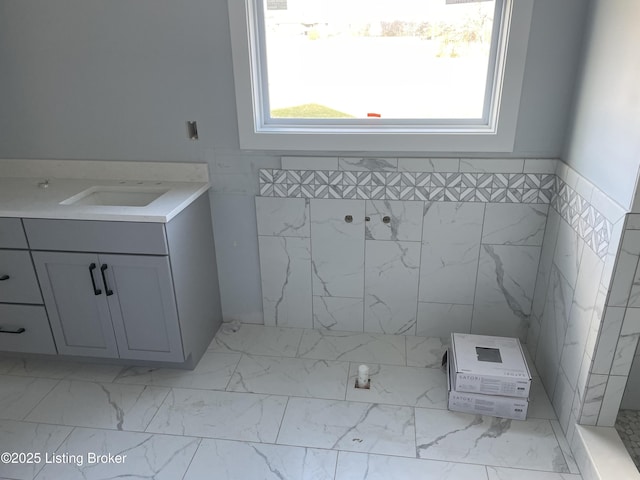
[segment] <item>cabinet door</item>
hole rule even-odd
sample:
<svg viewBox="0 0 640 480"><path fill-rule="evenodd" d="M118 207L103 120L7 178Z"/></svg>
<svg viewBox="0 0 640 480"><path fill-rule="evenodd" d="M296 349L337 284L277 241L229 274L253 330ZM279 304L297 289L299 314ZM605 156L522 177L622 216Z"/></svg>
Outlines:
<svg viewBox="0 0 640 480"><path fill-rule="evenodd" d="M59 354L105 357L119 357L108 306L100 276L98 257L94 254L47 252L34 252L33 256L51 326ZM95 290L91 279L95 282Z"/></svg>
<svg viewBox="0 0 640 480"><path fill-rule="evenodd" d="M105 288L121 358L132 359L183 362L184 359L171 273L168 257L139 256L131 255L100 255L100 262L106 281Z"/></svg>

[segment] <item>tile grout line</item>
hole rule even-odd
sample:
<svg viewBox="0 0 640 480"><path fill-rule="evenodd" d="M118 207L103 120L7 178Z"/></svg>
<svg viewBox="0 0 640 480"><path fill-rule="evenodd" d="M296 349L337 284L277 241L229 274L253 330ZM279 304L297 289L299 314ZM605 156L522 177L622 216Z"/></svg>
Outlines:
<svg viewBox="0 0 640 480"><path fill-rule="evenodd" d="M30 409L28 413L23 416L20 420L23 421L33 413L37 408L44 400L44 399L50 395L53 391L62 381L62 379L58 379L54 385L49 389L47 393L43 395L37 403ZM28 378L41 378L39 377L25 377Z"/></svg>
<svg viewBox="0 0 640 480"><path fill-rule="evenodd" d="M247 354L242 353L239 358L235 366L231 375L230 375L228 380L225 386L223 391L228 391L228 389L234 376L237 371L240 364L240 363L245 356Z"/></svg>
<svg viewBox="0 0 640 480"><path fill-rule="evenodd" d="M59 451L62 446L76 430L78 427L73 426L75 427L71 427L70 431L55 449L55 452L59 452ZM36 472L33 476L34 479L43 471L46 466L45 462ZM34 423L36 426L36 430L39 423ZM64 425L60 425L58 426L63 426L64 428Z"/></svg>
<svg viewBox="0 0 640 480"><path fill-rule="evenodd" d="M418 280L417 284L416 307L416 313L415 332L415 336L418 336L418 332L420 303L420 289L422 277L422 266L423 268L422 260L424 245L425 216L429 209L427 206L428 201L421 201L421 209L420 242L420 250L418 268ZM408 367L408 350L406 346L406 340L405 338L406 361Z"/></svg>
<svg viewBox="0 0 640 480"><path fill-rule="evenodd" d="M162 401L149 421L148 421L143 430L145 432L151 433L153 432L148 432L148 428L152 423L165 403L170 394L172 394L174 390L173 388L169 388L168 392L164 396Z"/></svg>
<svg viewBox="0 0 640 480"><path fill-rule="evenodd" d="M555 428L553 428L553 425L552 420L549 420L549 424L554 435L554 437L562 454L565 464L569 473L571 473L565 452L561 445L561 443L558 438L558 434L556 432ZM562 432L562 427L559 422L560 421L556 420L561 430ZM571 448L570 445L569 448ZM567 443L568 445L568 440Z"/></svg>
<svg viewBox="0 0 640 480"><path fill-rule="evenodd" d="M273 444L278 445L279 445L278 441L287 411L289 405L289 401L291 397L287 396L287 398L280 422L278 428Z"/></svg>
<svg viewBox="0 0 640 480"><path fill-rule="evenodd" d="M473 300L470 324L469 328L470 332L468 333L473 333L474 320L476 309L476 305L475 305L478 286L479 273L480 269L480 259L482 255L482 239L485 225L486 215L486 205L484 205L483 208L481 229L479 242L478 255L478 259L476 265L476 275L475 279Z"/></svg>
<svg viewBox="0 0 640 480"><path fill-rule="evenodd" d="M203 440L202 436L198 439L198 443L191 458L188 463L183 475L182 474L181 480L184 480L199 450Z"/></svg>

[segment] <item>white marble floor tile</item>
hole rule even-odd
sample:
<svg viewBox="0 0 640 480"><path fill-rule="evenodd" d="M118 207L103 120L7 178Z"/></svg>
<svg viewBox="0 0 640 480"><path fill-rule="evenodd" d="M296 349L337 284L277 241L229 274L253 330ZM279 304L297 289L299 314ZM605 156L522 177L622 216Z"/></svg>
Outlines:
<svg viewBox="0 0 640 480"><path fill-rule="evenodd" d="M147 428L148 432L208 437L236 440L271 442L275 441L288 397L225 392L184 389L172 389L160 409Z"/></svg>
<svg viewBox="0 0 640 480"><path fill-rule="evenodd" d="M292 358L284 358L244 355L238 365L227 389L228 391L308 397L331 399L344 399L349 369L349 363L345 362Z"/></svg>
<svg viewBox="0 0 640 480"><path fill-rule="evenodd" d="M44 454L46 452L54 452L58 447L72 431L72 427L49 425L8 420L0 420L0 452L11 452L24 453L28 452ZM43 466L44 458L41 457L41 461L32 463L0 463L0 472L5 476L20 480L31 480Z"/></svg>
<svg viewBox="0 0 640 480"><path fill-rule="evenodd" d="M0 418L16 420L21 420L54 388L58 381L50 379L12 376L3 376L0 376Z"/></svg>
<svg viewBox="0 0 640 480"><path fill-rule="evenodd" d="M111 382L123 368L122 366L105 364L73 362L50 359L45 360L34 358L25 358L9 357L0 359L0 370L7 374L12 375L57 379L80 380L100 382Z"/></svg>
<svg viewBox="0 0 640 480"><path fill-rule="evenodd" d="M169 391L169 388L132 385L106 384L78 381L61 380L56 386L24 420L54 424L136 431L143 431L157 411Z"/></svg>
<svg viewBox="0 0 640 480"><path fill-rule="evenodd" d="M570 473L576 474L580 474L580 471L565 435L561 428L560 423L556 420L551 420L551 424L554 431L559 444L562 451Z"/></svg>
<svg viewBox="0 0 640 480"><path fill-rule="evenodd" d="M401 480L433 479L442 480L487 480L487 475L484 466L417 459L403 458L382 455L366 454L346 452L339 452L335 480L387 480L392 479Z"/></svg>
<svg viewBox="0 0 640 480"><path fill-rule="evenodd" d="M290 398L278 437L277 444L299 445L311 447L402 456L415 457L415 430L413 408L341 401L295 398Z"/></svg>
<svg viewBox="0 0 640 480"><path fill-rule="evenodd" d="M495 467L488 466L487 471L489 476L489 480L512 480L516 479L521 480L582 480L581 476L567 473L545 472L509 468Z"/></svg>
<svg viewBox="0 0 640 480"><path fill-rule="evenodd" d="M256 479L267 480L332 480L334 476L337 452L315 449L222 440L203 439L197 452L183 480L199 480L203 479L232 480Z"/></svg>
<svg viewBox="0 0 640 480"><path fill-rule="evenodd" d="M128 432L76 428L62 445L58 449L56 453L73 455L79 461L62 464L45 465L36 480L95 480L124 478L166 480L181 479L188 467L200 442L200 438L184 437ZM98 463L92 460L96 455L120 455L123 462Z"/></svg>
<svg viewBox="0 0 640 480"><path fill-rule="evenodd" d="M461 461L496 466L514 467L568 473L569 470L549 420L537 419L530 419L526 421L517 421L484 416L446 412L430 409L416 408L416 436L418 456L427 459L451 461Z"/></svg>
<svg viewBox="0 0 640 480"><path fill-rule="evenodd" d="M366 333L357 333L330 331L306 330L301 340L298 355L299 357L329 360L337 360L402 365L406 365L406 349L404 336Z"/></svg>
<svg viewBox="0 0 640 480"><path fill-rule="evenodd" d="M220 329L210 345L209 349L219 352L232 352L245 353L255 355L267 355L289 357L295 357L304 329L280 327L267 327L260 325L242 324L238 331L228 333Z"/></svg>
<svg viewBox="0 0 640 480"><path fill-rule="evenodd" d="M352 401L433 408L447 409L447 383L446 374L438 369L431 368L396 366L369 364L370 372L370 389L355 388L355 382L358 375L358 363L351 363L346 399Z"/></svg>
<svg viewBox="0 0 640 480"><path fill-rule="evenodd" d="M240 353L223 353L207 350L194 370L142 367L130 367L122 370L114 381L116 383L150 385L172 387L205 389L212 390L224 390L228 383L241 357Z"/></svg>
<svg viewBox="0 0 640 480"><path fill-rule="evenodd" d="M407 336L406 340L407 356L407 366L434 368L441 368L443 355L450 343L450 338L426 337Z"/></svg>

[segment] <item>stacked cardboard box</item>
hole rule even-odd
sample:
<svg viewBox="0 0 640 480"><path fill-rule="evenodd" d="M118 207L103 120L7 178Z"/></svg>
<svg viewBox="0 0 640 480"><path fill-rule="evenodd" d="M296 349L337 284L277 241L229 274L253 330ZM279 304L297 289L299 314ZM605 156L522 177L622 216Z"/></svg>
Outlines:
<svg viewBox="0 0 640 480"><path fill-rule="evenodd" d="M448 409L455 411L494 416L525 421L528 407L528 400L531 384L531 377L520 342L515 338L498 337L452 333L451 348L448 353L448 382L449 386Z"/></svg>

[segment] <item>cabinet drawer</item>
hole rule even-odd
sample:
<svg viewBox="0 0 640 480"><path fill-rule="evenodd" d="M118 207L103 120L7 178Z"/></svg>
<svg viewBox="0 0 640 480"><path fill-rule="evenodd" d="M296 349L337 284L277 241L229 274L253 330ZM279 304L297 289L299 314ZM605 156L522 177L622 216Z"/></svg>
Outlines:
<svg viewBox="0 0 640 480"><path fill-rule="evenodd" d="M0 250L0 302L41 304L43 302L31 259L28 251L16 250Z"/></svg>
<svg viewBox="0 0 640 480"><path fill-rule="evenodd" d="M44 307L40 306L16 305L0 305L0 351L51 354L57 353L46 313Z"/></svg>
<svg viewBox="0 0 640 480"><path fill-rule="evenodd" d="M124 253L137 254L168 255L168 250L165 232L163 224L154 223L116 222L97 221L34 219L24 219L26 234L32 249L37 250L45 250L87 252Z"/></svg>
<svg viewBox="0 0 640 480"><path fill-rule="evenodd" d="M7 248L24 249L28 248L27 242L20 218L0 218L0 248Z"/></svg>

